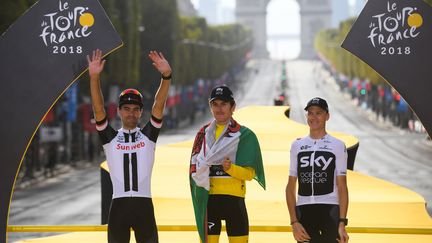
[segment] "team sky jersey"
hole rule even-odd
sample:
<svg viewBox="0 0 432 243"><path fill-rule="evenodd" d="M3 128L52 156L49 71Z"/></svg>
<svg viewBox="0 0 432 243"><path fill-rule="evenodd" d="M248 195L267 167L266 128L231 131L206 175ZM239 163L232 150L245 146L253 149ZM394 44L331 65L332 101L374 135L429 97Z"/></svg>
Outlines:
<svg viewBox="0 0 432 243"><path fill-rule="evenodd" d="M151 175L154 162L154 156L157 137L162 124L160 120L152 116L149 122L141 129L138 127L132 130L126 130L122 128L116 131L109 125L107 120L96 126L100 136L106 156L113 188L113 198L130 197L144 197L151 198Z"/></svg>
<svg viewBox="0 0 432 243"><path fill-rule="evenodd" d="M346 176L347 166L347 154L345 145L342 141L327 134L322 139L313 139L309 136L297 140L292 143L290 155L290 175L298 178L299 187L298 188L298 196L297 205L314 204L339 204L339 199L336 181L336 176Z"/></svg>

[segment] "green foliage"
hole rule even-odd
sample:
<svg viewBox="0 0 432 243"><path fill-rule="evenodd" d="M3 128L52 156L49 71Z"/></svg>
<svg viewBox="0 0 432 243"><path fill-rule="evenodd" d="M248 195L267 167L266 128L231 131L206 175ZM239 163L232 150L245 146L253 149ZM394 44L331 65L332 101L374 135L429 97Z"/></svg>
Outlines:
<svg viewBox="0 0 432 243"><path fill-rule="evenodd" d="M151 95L155 89L159 86L160 74L156 71L155 71L148 57L148 54L152 49L163 53L164 57L170 62L172 69L176 65L174 60L175 50L175 40L179 30L179 19L176 0L145 0L141 9L142 18L142 27L144 31L140 32L140 44L141 48L140 57L141 62L140 69L142 70L139 78L140 86L150 90ZM177 77L175 71L172 76L176 79Z"/></svg>
<svg viewBox="0 0 432 243"><path fill-rule="evenodd" d="M204 18L195 18L183 17L181 20L180 32L176 50L176 65L175 70L178 83L185 84L190 84L199 78L212 79L220 77L225 72L239 63L251 49L253 42L252 31L240 25L236 24L213 26L208 26ZM185 70L185 63L189 68Z"/></svg>
<svg viewBox="0 0 432 243"><path fill-rule="evenodd" d="M109 56L103 75L102 89L106 90L108 86L115 84L124 87L134 87L146 90L152 95L159 84L160 74L154 70L148 56L150 50L161 51L170 63L173 69L174 82L179 85L186 85L193 84L198 78L211 79L218 78L230 69L238 64L252 48L253 42L253 35L251 30L237 24L214 26L209 26L203 18L197 17L191 18L179 17L176 0L99 0L107 13L113 25L123 41L124 46ZM0 30L4 30L37 0L0 0ZM87 87L83 87L84 92L88 93Z"/></svg>
<svg viewBox="0 0 432 243"><path fill-rule="evenodd" d="M124 47L116 51L115 54L110 56L106 69L109 83L119 84L122 86L136 86L140 75L140 34L139 30L142 23L142 13L139 11L142 7L143 3L139 0L130 0L126 1L114 0L103 0L102 3L106 11L114 26L124 42Z"/></svg>
<svg viewBox="0 0 432 243"><path fill-rule="evenodd" d="M16 20L30 7L38 0L1 0L0 3L0 34L1 34L7 30L12 23Z"/></svg>
<svg viewBox="0 0 432 243"><path fill-rule="evenodd" d="M356 19L354 18L342 21L338 29L325 29L318 33L315 39L315 48L320 53L332 64L337 71L351 78L356 77L363 79L369 79L372 83L377 84L385 82L381 76L368 65L361 60L344 49L340 47L341 44L347 35Z"/></svg>

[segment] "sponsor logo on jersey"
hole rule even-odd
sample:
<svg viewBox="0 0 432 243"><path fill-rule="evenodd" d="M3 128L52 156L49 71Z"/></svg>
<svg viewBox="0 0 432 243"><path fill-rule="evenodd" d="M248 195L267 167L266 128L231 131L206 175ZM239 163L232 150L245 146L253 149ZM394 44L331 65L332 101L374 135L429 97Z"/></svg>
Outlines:
<svg viewBox="0 0 432 243"><path fill-rule="evenodd" d="M139 148L143 148L145 145L145 143L141 141L141 142L130 145L123 145L120 143L117 144L116 147L117 150L126 150L124 151L139 149Z"/></svg>
<svg viewBox="0 0 432 243"><path fill-rule="evenodd" d="M331 150L331 148L326 145L323 146L317 148L323 150Z"/></svg>
<svg viewBox="0 0 432 243"><path fill-rule="evenodd" d="M304 145L300 147L300 150L306 150L310 148L311 148L313 147L308 145Z"/></svg>
<svg viewBox="0 0 432 243"><path fill-rule="evenodd" d="M230 177L230 175L223 170L223 166L221 165L211 165L210 170L210 177L228 177L226 176Z"/></svg>
<svg viewBox="0 0 432 243"><path fill-rule="evenodd" d="M332 192L334 184L334 172L336 164L336 157L332 152L328 151L324 151L303 151L298 154L298 165L299 195L304 196L317 195L324 195Z"/></svg>
<svg viewBox="0 0 432 243"><path fill-rule="evenodd" d="M312 156L310 155L305 155L301 157L300 158L301 167L309 167L307 166L314 167L323 167L320 169L324 170L328 169L327 168L334 159L334 157L329 157L327 158L323 155L319 156L316 158L312 159Z"/></svg>
<svg viewBox="0 0 432 243"><path fill-rule="evenodd" d="M211 228L216 224L212 222L208 222L208 226L209 230L213 229Z"/></svg>
<svg viewBox="0 0 432 243"><path fill-rule="evenodd" d="M314 183L320 184L321 183L326 183L327 181L327 176L328 178L327 172L301 172L300 175L300 182L309 184L313 182Z"/></svg>

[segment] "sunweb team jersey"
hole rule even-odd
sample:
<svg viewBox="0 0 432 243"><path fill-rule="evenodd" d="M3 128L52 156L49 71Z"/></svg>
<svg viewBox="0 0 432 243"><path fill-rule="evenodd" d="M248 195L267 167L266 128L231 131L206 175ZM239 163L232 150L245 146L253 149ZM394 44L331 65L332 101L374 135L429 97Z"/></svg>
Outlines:
<svg viewBox="0 0 432 243"><path fill-rule="evenodd" d="M149 122L141 129L137 127L135 129L129 130L122 128L116 131L109 125L106 119L101 123L98 123L96 127L103 145L109 169L110 176L113 187L113 198L130 197L144 197L151 198L151 175L154 162L154 157L157 137L162 124L160 120L152 116Z"/></svg>
<svg viewBox="0 0 432 243"><path fill-rule="evenodd" d="M292 143L290 155L290 176L298 177L298 194L297 205L314 204L339 204L339 198L336 180L336 176L346 176L347 166L347 152L344 143L340 140L328 134L326 134L322 139L313 139L309 136L297 140Z"/></svg>

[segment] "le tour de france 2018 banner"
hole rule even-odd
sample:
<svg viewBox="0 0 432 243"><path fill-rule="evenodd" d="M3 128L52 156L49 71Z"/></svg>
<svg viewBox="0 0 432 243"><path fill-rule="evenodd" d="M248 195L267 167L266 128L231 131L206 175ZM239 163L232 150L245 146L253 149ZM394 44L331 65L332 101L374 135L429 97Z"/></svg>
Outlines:
<svg viewBox="0 0 432 243"><path fill-rule="evenodd" d="M398 91L411 107L421 121L430 136L432 136L432 113L431 109L432 99L432 7L421 0L369 0L354 24L341 46L360 58L375 70L394 88Z"/></svg>
<svg viewBox="0 0 432 243"><path fill-rule="evenodd" d="M16 176L18 172L26 150L32 138L48 110L74 81L87 70L87 63L86 56L96 49L100 49L105 53L110 53L123 44L101 5L97 0L41 0L35 4L13 24L9 28L0 38L0 80L1 134L0 145L1 149L0 168L0 242L6 242L7 236L6 232L10 203Z"/></svg>

